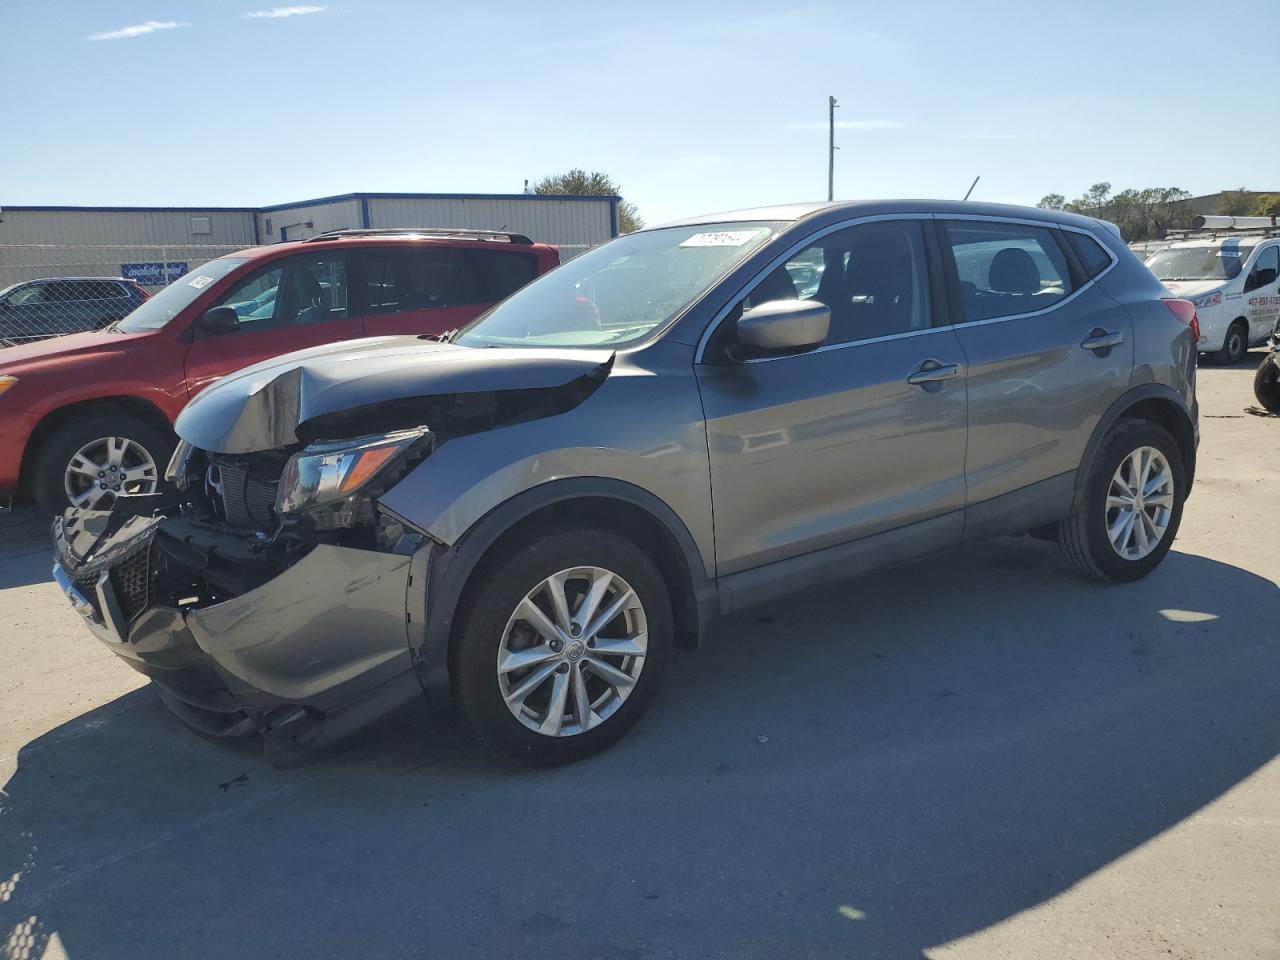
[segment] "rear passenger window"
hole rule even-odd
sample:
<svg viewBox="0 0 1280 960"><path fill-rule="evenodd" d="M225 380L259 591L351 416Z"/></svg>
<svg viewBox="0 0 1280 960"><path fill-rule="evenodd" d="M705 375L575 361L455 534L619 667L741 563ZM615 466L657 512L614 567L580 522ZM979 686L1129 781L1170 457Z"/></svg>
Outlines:
<svg viewBox="0 0 1280 960"><path fill-rule="evenodd" d="M975 321L1031 313L1053 306L1071 293L1068 267L1063 253L1049 229L1010 223L987 223L951 222L944 225L960 283L966 321Z"/></svg>
<svg viewBox="0 0 1280 960"><path fill-rule="evenodd" d="M1094 239L1084 234L1067 230L1062 232L1066 238L1085 269L1085 275L1088 280L1095 277L1108 267L1112 261L1110 254Z"/></svg>
<svg viewBox="0 0 1280 960"><path fill-rule="evenodd" d="M407 268L405 280L401 291L399 309L403 311L447 307L466 302L462 289L461 263L455 252L446 250L414 250L406 253L405 258Z"/></svg>
<svg viewBox="0 0 1280 960"><path fill-rule="evenodd" d="M473 299L469 302L496 302L504 299L537 277L537 259L531 254L486 250L470 250L465 255L469 270L474 273L473 282L470 287Z"/></svg>
<svg viewBox="0 0 1280 960"><path fill-rule="evenodd" d="M88 281L84 284L85 290L83 295L84 299L116 299L124 295L121 289L115 282L107 281Z"/></svg>

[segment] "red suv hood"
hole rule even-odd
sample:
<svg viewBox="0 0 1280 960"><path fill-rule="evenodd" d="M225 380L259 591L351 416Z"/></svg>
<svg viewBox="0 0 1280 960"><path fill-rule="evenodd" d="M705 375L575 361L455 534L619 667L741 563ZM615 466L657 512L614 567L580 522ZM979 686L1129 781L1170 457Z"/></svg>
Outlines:
<svg viewBox="0 0 1280 960"><path fill-rule="evenodd" d="M94 331L57 337L0 349L0 374L18 375L22 373L57 369L88 357L100 357L127 351L134 342L155 335L151 332L129 334Z"/></svg>

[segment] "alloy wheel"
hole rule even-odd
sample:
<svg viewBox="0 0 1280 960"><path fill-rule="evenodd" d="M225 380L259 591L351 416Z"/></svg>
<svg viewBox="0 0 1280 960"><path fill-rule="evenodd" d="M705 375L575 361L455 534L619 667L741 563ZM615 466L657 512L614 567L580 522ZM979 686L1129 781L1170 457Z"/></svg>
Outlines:
<svg viewBox="0 0 1280 960"><path fill-rule="evenodd" d="M124 437L103 437L85 444L68 462L64 475L64 487L68 498L74 506L87 509L110 509L118 496L125 495L143 495L156 493L159 483L159 470L150 452L139 443Z"/></svg>
<svg viewBox="0 0 1280 960"><path fill-rule="evenodd" d="M1164 455L1155 447L1143 446L1134 450L1117 466L1108 491L1106 505L1106 519L1108 539L1116 553L1125 560L1135 561L1145 558L1162 542L1170 524L1174 502L1174 475Z"/></svg>
<svg viewBox="0 0 1280 960"><path fill-rule="evenodd" d="M643 669L648 646L646 614L638 596L624 579L603 567L583 566L566 569L547 577L525 595L509 618L499 645L496 667L500 692L509 710L525 727L548 737L576 736L600 725L616 712L631 694Z"/></svg>

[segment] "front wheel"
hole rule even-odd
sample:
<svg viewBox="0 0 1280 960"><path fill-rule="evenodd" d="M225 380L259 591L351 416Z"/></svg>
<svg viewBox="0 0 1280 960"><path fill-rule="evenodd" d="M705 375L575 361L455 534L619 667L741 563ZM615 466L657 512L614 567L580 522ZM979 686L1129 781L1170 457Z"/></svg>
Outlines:
<svg viewBox="0 0 1280 960"><path fill-rule="evenodd" d="M1280 413L1280 353L1273 352L1267 356L1257 370L1254 381L1254 393L1259 404L1266 410L1272 413Z"/></svg>
<svg viewBox="0 0 1280 960"><path fill-rule="evenodd" d="M1244 360L1248 350L1248 327L1242 320L1236 320L1230 326L1224 340L1223 347L1213 356L1219 363L1232 366L1239 364Z"/></svg>
<svg viewBox="0 0 1280 960"><path fill-rule="evenodd" d="M1129 582L1145 576L1155 568L1168 552L1179 527L1186 492L1184 467L1178 446L1166 429L1150 421L1124 420L1112 428L1093 458L1071 515L1061 524L1060 542L1065 555L1078 569L1094 579L1110 582Z"/></svg>
<svg viewBox="0 0 1280 960"><path fill-rule="evenodd" d="M111 510L119 496L129 494L154 494L162 488L164 470L173 451L173 439L152 426L131 416L99 413L69 422L55 431L43 445L33 472L33 491L39 507L46 514L59 514L69 506L95 510Z"/></svg>
<svg viewBox="0 0 1280 960"><path fill-rule="evenodd" d="M579 759L611 746L636 722L654 696L670 653L673 631L671 604L662 576L646 553L627 539L603 530L579 529L532 539L492 566L477 571L481 579L465 600L451 654L451 670L462 718L475 737L497 754L527 764L554 765Z"/></svg>

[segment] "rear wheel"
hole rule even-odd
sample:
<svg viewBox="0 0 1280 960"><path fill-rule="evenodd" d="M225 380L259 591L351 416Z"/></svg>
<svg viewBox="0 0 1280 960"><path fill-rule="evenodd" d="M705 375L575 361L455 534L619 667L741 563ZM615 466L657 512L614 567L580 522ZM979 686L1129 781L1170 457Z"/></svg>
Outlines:
<svg viewBox="0 0 1280 960"><path fill-rule="evenodd" d="M97 414L69 422L56 430L43 445L33 474L34 494L40 509L47 514L59 514L69 506L95 510L110 510L120 495L127 494L151 494L160 491L164 470L173 451L173 440L142 420L126 415Z"/></svg>
<svg viewBox="0 0 1280 960"><path fill-rule="evenodd" d="M478 575L484 579L466 600L450 660L461 717L477 739L499 755L534 765L554 765L579 759L609 747L636 722L654 696L670 653L673 628L671 605L662 576L648 556L630 541L603 530L577 529L532 540Z"/></svg>
<svg viewBox="0 0 1280 960"><path fill-rule="evenodd" d="M1078 569L1097 580L1125 583L1141 578L1155 568L1169 551L1180 522L1185 494L1185 474L1178 446L1166 429L1149 421L1123 420L1112 429L1093 458L1072 514L1061 524L1060 542L1065 555Z"/></svg>
<svg viewBox="0 0 1280 960"><path fill-rule="evenodd" d="M1259 404L1266 410L1273 413L1280 413L1280 354L1272 353L1267 356L1257 370L1254 381L1254 393Z"/></svg>
<svg viewBox="0 0 1280 960"><path fill-rule="evenodd" d="M1236 320L1231 324L1225 337L1223 347L1213 356L1218 362L1227 365L1236 365L1243 361L1248 349L1248 328L1245 322L1241 320Z"/></svg>

